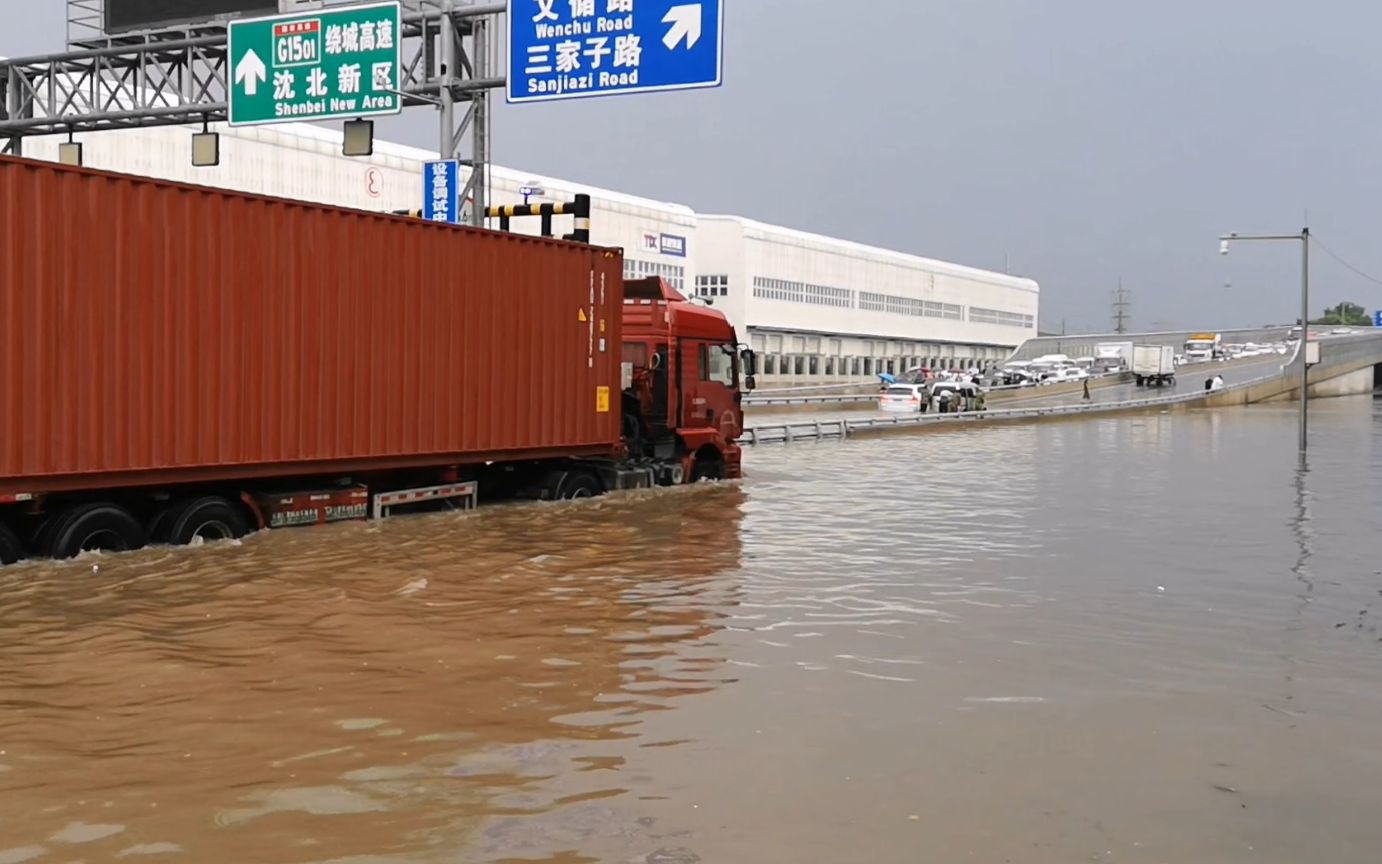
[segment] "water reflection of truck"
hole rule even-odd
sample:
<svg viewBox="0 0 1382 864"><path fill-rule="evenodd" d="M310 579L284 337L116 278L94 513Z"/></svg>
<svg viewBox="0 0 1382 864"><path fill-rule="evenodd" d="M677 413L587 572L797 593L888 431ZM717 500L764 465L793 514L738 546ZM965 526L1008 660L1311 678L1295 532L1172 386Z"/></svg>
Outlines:
<svg viewBox="0 0 1382 864"><path fill-rule="evenodd" d="M1132 370L1137 387L1175 384L1175 354L1173 346L1161 345L1135 345L1133 349L1133 359Z"/></svg>
<svg viewBox="0 0 1382 864"><path fill-rule="evenodd" d="M741 390L751 388L755 361L721 312L689 302L659 278L624 282L622 252L581 243L515 235L0 157L0 231L20 253L0 258L0 345L8 346L0 367L0 561L238 537L256 528L314 524L501 497L575 499L622 489L740 476Z"/></svg>
<svg viewBox="0 0 1382 864"><path fill-rule="evenodd" d="M1194 333L1185 342L1184 353L1187 362L1207 362L1221 357L1223 353L1221 335L1217 333Z"/></svg>
<svg viewBox="0 0 1382 864"><path fill-rule="evenodd" d="M1106 374L1131 370L1134 342L1121 342L1099 343L1094 346L1092 374Z"/></svg>

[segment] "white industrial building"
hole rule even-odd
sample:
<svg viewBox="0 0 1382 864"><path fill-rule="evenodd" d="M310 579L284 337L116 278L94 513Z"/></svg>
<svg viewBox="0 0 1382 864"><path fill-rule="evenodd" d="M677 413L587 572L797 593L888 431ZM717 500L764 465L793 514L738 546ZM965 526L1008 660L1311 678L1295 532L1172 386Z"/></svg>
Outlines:
<svg viewBox="0 0 1382 864"><path fill-rule="evenodd" d="M991 365L1007 356L1015 345L1036 334L1039 289L1035 282L730 216L698 216L695 294L712 299L750 339L763 359L764 375L771 379L804 382L902 372L914 367L964 368Z"/></svg>
<svg viewBox="0 0 1382 864"><path fill-rule="evenodd" d="M592 195L592 242L625 249L627 276L662 276L689 296L699 296L725 312L762 357L762 384L811 384L904 371L915 366L952 368L991 365L1035 333L1040 290L1031 280L956 265L734 217L698 215L689 208L495 166L491 171L490 204L521 203L523 186L541 189L532 201L562 201L581 193ZM193 167L188 128L162 127L79 135L85 164L93 167L367 210L396 211L417 209L422 199L422 162L436 157L432 152L378 141L372 158L343 157L340 132L303 123L263 127L221 128L220 166ZM27 139L26 156L56 160L58 139ZM514 219L513 230L537 234L537 219ZM571 231L570 219L555 217L556 234Z"/></svg>

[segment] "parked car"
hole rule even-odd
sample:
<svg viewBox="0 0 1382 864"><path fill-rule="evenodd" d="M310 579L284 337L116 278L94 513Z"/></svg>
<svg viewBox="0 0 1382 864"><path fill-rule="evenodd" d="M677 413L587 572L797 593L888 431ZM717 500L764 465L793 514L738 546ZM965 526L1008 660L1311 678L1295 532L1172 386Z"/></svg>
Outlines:
<svg viewBox="0 0 1382 864"><path fill-rule="evenodd" d="M880 397L879 410L894 413L916 413L925 411L929 394L926 386L919 384L893 384Z"/></svg>

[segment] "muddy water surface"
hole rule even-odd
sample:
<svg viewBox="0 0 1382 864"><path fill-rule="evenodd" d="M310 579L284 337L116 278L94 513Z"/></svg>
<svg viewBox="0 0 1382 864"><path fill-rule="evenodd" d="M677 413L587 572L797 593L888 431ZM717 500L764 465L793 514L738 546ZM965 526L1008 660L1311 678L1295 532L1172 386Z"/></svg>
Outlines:
<svg viewBox="0 0 1382 864"><path fill-rule="evenodd" d="M1124 418L755 450L746 483L629 495L573 505L516 507L259 535L234 546L162 550L0 570L0 863L118 861L411 864L415 862L1068 861L1370 862L1382 843L1382 561L1382 420L1369 400L1336 400L1317 409L1311 465L1298 472L1290 408Z"/></svg>

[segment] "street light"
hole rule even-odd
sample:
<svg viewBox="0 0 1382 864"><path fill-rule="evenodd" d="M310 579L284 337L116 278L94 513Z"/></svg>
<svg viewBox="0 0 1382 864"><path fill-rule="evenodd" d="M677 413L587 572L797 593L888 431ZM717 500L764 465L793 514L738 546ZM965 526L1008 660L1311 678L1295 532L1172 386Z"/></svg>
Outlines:
<svg viewBox="0 0 1382 864"><path fill-rule="evenodd" d="M1299 407L1299 450L1303 460L1307 451L1308 441L1308 372L1307 351L1309 332L1309 252L1310 228L1304 227L1299 234L1269 235L1250 235L1228 234L1220 237L1220 255L1228 255L1233 241L1300 241L1302 250L1301 309L1301 334L1297 352L1301 363Z"/></svg>

